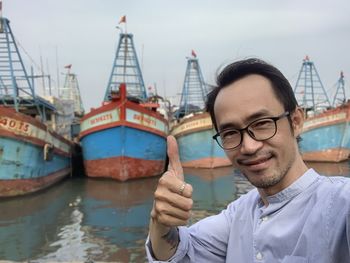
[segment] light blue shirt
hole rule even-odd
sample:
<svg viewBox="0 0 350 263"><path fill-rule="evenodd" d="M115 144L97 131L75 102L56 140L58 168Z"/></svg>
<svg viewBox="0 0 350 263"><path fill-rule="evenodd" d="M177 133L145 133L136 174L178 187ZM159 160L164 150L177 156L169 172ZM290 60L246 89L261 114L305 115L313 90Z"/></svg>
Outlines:
<svg viewBox="0 0 350 263"><path fill-rule="evenodd" d="M189 227L179 227L180 241L176 253L168 262L222 262L239 263L260 262L269 263L277 262L288 263L350 263L350 179L342 177L327 177L318 175L313 169L309 169L306 173L290 186L277 194L268 197L269 206L265 207L256 189L252 190L235 201L229 204L227 208L217 215L206 218ZM152 259L149 239L146 244L146 251L149 262L161 262Z"/></svg>

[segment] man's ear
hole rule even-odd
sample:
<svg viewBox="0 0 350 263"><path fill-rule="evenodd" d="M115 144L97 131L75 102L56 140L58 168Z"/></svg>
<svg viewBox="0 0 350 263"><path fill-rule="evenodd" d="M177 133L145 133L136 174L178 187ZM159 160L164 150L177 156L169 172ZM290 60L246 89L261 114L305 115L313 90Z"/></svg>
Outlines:
<svg viewBox="0 0 350 263"><path fill-rule="evenodd" d="M303 127L304 119L304 112L302 108L298 107L297 107L295 111L291 114L292 128L293 126L294 136L296 137L300 135L302 131Z"/></svg>

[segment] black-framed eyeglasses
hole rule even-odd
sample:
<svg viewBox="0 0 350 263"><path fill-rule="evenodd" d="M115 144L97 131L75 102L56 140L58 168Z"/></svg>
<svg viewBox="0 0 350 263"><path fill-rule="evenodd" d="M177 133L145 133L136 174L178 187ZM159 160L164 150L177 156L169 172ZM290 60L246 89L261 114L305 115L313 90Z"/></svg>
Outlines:
<svg viewBox="0 0 350 263"><path fill-rule="evenodd" d="M263 141L267 140L271 138L276 134L277 130L277 126L276 122L280 119L285 117L291 114L287 111L282 114L276 117L266 117L258 119L252 122L244 128L240 129L228 128L218 132L218 133L213 136L213 139L217 142L219 146L225 150L231 150L236 148L240 146L242 142L243 138L243 132L246 131L248 135L252 138L257 141Z"/></svg>

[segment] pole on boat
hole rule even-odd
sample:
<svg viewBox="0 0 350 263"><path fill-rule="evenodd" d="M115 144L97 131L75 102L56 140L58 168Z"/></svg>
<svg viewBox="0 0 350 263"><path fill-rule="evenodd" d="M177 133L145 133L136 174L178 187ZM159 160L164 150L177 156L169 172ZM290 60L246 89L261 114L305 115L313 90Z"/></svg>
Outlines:
<svg viewBox="0 0 350 263"><path fill-rule="evenodd" d="M123 76L123 81L125 84L126 70L126 63L128 48L127 48L128 46L127 41L128 37L127 36L127 28L126 19L126 15L125 15L121 17L119 21L119 24L123 23L125 26L125 42L124 59Z"/></svg>
<svg viewBox="0 0 350 263"><path fill-rule="evenodd" d="M2 18L2 0L0 0L0 18Z"/></svg>

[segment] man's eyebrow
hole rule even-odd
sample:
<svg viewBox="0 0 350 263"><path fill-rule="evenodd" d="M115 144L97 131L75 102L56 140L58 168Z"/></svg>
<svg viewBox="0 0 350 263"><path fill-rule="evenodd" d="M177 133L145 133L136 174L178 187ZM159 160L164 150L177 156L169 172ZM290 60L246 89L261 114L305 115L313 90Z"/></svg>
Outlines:
<svg viewBox="0 0 350 263"><path fill-rule="evenodd" d="M260 118L269 117L271 116L271 112L267 110L264 109L254 113L246 118L245 121L246 125L247 125L253 121L258 119ZM229 123L223 123L218 127L220 131L231 128L236 129L244 128L241 126L243 125L239 125L232 122L227 122Z"/></svg>

